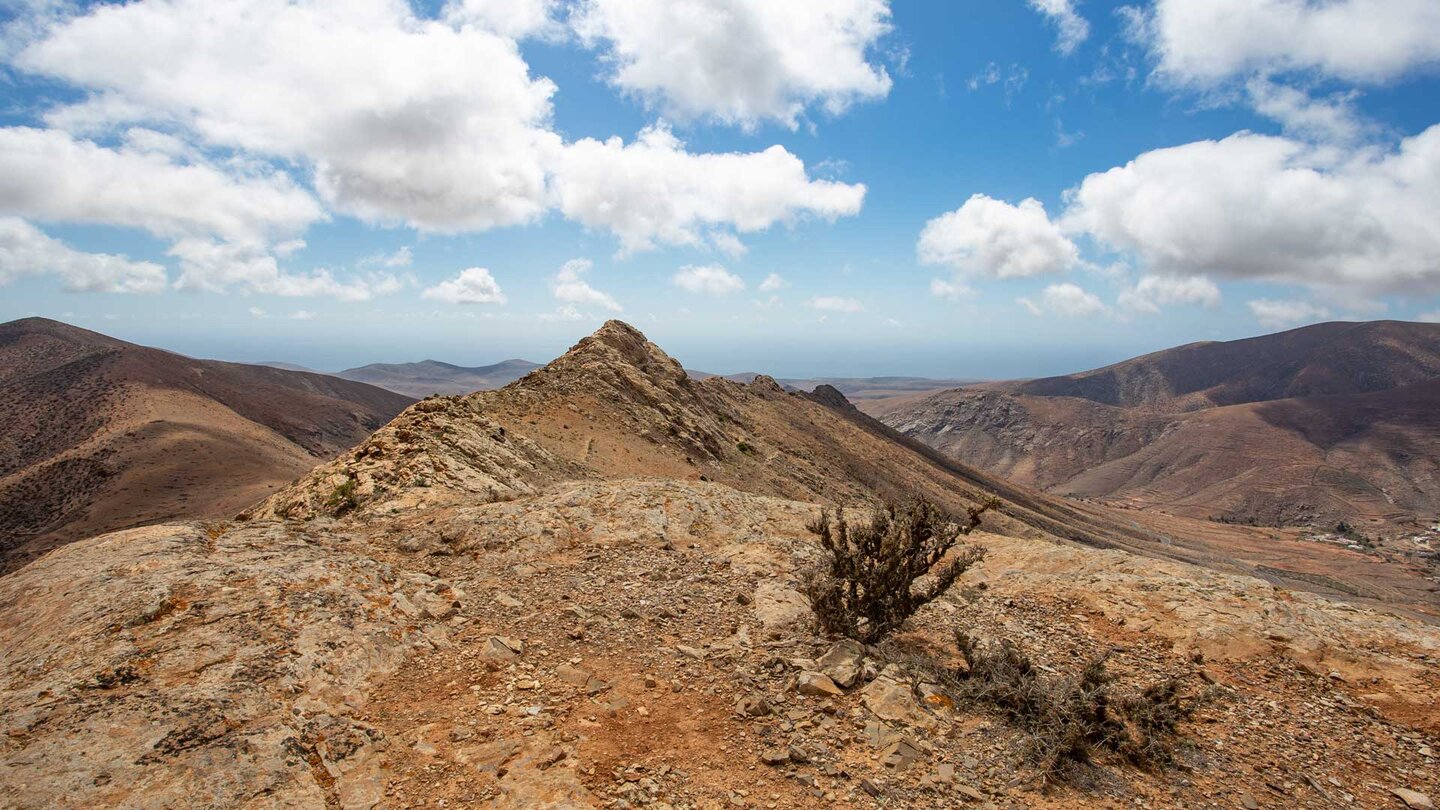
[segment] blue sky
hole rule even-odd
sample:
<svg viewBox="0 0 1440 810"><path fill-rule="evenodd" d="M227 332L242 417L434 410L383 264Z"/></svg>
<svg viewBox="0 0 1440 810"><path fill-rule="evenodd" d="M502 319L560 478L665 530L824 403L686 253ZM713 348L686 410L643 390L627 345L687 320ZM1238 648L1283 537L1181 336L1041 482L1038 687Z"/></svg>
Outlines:
<svg viewBox="0 0 1440 810"><path fill-rule="evenodd" d="M722 372L1009 377L1068 372L1189 341L1236 338L1327 319L1440 319L1440 127L1440 8L1431 0L1136 0L1128 4L1039 0L952 2L696 0L459 0L415 6L392 0L132 3L122 8L10 0L4 8L4 103L0 108L0 320L40 315L191 354L237 360L286 360L324 369L431 358L472 365L516 356L545 361L611 316L629 320L692 367Z"/></svg>

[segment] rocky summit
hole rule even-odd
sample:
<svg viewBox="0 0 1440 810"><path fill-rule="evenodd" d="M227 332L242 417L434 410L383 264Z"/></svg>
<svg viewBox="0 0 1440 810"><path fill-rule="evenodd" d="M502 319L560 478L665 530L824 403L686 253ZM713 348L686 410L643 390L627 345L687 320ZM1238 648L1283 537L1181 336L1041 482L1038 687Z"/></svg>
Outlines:
<svg viewBox="0 0 1440 810"><path fill-rule="evenodd" d="M74 541L0 578L0 807L500 808L941 807L1040 808L1420 808L1440 796L1440 629L1373 600L1345 600L1267 581L1205 550L1207 538L1177 518L1163 544L1123 515L1009 484L930 451L853 409L838 390L790 394L770 378L697 380L635 329L613 320L561 357L499 390L418 401L365 441L232 519L155 525ZM985 547L987 557L883 644L819 636L801 581L821 555L809 525L826 505L860 510L916 492L955 512L994 496L1000 505L966 541ZM1172 760L1144 768L1105 750L1060 781L1035 767L1032 734L990 703L969 699L933 673L969 667L953 641L956 631L1021 648L1044 677L1075 676L1086 661L1104 656L1110 679L1131 691L1171 682L1194 708L1179 725Z"/></svg>

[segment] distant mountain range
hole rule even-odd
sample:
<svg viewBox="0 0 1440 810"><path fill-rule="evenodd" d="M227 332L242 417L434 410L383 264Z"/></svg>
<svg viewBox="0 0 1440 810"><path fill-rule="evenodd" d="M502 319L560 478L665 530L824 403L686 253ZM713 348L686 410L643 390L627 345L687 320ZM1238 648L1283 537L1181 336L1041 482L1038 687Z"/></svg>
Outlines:
<svg viewBox="0 0 1440 810"><path fill-rule="evenodd" d="M1275 525L1335 526L1339 521L1388 523L1440 515L1440 324L1382 322L1327 323L1247 340L1190 344L1091 371L1042 379L985 384L919 397L898 397L869 404L868 410L888 424L960 460L1005 477L1062 494L1096 498L1194 517Z"/></svg>
<svg viewBox="0 0 1440 810"><path fill-rule="evenodd" d="M839 391L850 400L858 401L933 392L973 384L976 380L896 376L874 377L777 378L777 382L789 391L812 391L819 386L829 386ZM757 372L750 372L722 375L687 369L687 374L698 380L721 376L729 380L748 384L761 374Z"/></svg>
<svg viewBox="0 0 1440 810"><path fill-rule="evenodd" d="M126 342L50 320L34 318L0 324L0 496L0 573L54 546L110 530L182 517L227 517L359 441L411 403L411 398L369 385L328 376L260 366L195 359Z"/></svg>
<svg viewBox="0 0 1440 810"><path fill-rule="evenodd" d="M464 394L503 387L539 367L539 364L521 359L510 359L491 365L476 367L465 367L433 360L396 364L373 364L336 372L335 377L366 383L417 398L422 398L433 394L448 395Z"/></svg>

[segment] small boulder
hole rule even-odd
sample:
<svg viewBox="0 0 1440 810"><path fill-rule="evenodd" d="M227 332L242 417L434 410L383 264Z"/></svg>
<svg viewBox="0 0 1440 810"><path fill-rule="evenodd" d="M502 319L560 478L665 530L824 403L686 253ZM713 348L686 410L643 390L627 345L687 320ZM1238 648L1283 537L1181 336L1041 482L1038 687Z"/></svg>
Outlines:
<svg viewBox="0 0 1440 810"><path fill-rule="evenodd" d="M865 656L865 647L858 642L850 639L845 639L836 643L816 662L819 671L830 677L836 684L843 688L853 687L859 679L861 672L861 664Z"/></svg>
<svg viewBox="0 0 1440 810"><path fill-rule="evenodd" d="M842 689L828 676L819 672L808 671L800 673L797 682L797 691L803 695L822 697L840 696L844 694Z"/></svg>
<svg viewBox="0 0 1440 810"><path fill-rule="evenodd" d="M760 759L764 764L777 767L790 761L790 752L785 748L768 748L760 753Z"/></svg>
<svg viewBox="0 0 1440 810"><path fill-rule="evenodd" d="M1393 788L1390 792L1402 801L1411 810L1434 810L1435 806L1431 799L1426 795L1406 788Z"/></svg>

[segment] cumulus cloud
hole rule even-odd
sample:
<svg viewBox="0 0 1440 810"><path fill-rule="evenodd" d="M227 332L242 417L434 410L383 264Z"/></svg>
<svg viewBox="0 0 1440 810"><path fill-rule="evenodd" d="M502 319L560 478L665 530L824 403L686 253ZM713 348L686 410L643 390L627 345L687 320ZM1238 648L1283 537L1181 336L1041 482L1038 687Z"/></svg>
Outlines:
<svg viewBox="0 0 1440 810"><path fill-rule="evenodd" d="M316 316L316 312L305 310L295 310L288 317L293 320L313 320Z"/></svg>
<svg viewBox="0 0 1440 810"><path fill-rule="evenodd" d="M422 293L422 297L454 304L504 304L507 298L487 268L473 267L463 270L454 278L425 289Z"/></svg>
<svg viewBox="0 0 1440 810"><path fill-rule="evenodd" d="M162 266L151 262L131 260L122 256L78 251L47 235L31 224L15 217L0 217L0 286L24 276L53 275L60 279L65 290L75 292L155 293L164 290L167 284L166 271Z"/></svg>
<svg viewBox="0 0 1440 810"><path fill-rule="evenodd" d="M849 313L857 313L863 311L865 308L862 302L854 298L835 296L818 296L805 301L806 306L815 309L828 312Z"/></svg>
<svg viewBox="0 0 1440 810"><path fill-rule="evenodd" d="M761 283L758 288L761 293L773 293L789 286L789 282L779 275L775 273L769 273Z"/></svg>
<svg viewBox="0 0 1440 810"><path fill-rule="evenodd" d="M560 138L548 129L553 83L532 77L513 40L484 28L417 19L407 4L385 0L329 0L300 4L255 1L230 3L152 1L97 7L60 25L17 55L18 66L92 90L90 97L51 113L51 123L73 129L104 127L142 119L173 121L209 144L310 163L318 192L332 207L374 223L403 222L425 230L453 231L530 222L544 211L546 153L560 147Z"/></svg>
<svg viewBox="0 0 1440 810"><path fill-rule="evenodd" d="M1025 199L1017 206L976 193L958 209L931 220L924 226L917 247L918 258L923 264L948 266L961 276L1015 278L1062 272L1079 262L1079 250L1048 216L1039 200Z"/></svg>
<svg viewBox="0 0 1440 810"><path fill-rule="evenodd" d="M762 120L774 120L794 129L809 106L816 105L835 115L859 101L885 97L893 84L885 70L868 59L878 40L891 29L888 0L679 0L585 0L571 19L582 41L602 51L612 84L679 120L708 119L753 129Z"/></svg>
<svg viewBox="0 0 1440 810"><path fill-rule="evenodd" d="M1074 52L1075 48L1089 36L1089 23L1076 12L1072 0L1028 0L1030 6L1048 19L1057 28L1056 50L1063 54L1068 55Z"/></svg>
<svg viewBox="0 0 1440 810"><path fill-rule="evenodd" d="M246 292L291 297L326 297L345 302L358 302L397 292L403 287L401 281L391 274L375 273L343 280L337 279L331 271L323 268L307 273L292 273L281 268L275 256L261 247L246 244L200 239L181 239L170 248L169 254L179 261L181 273L174 286L181 290L195 292L223 292L233 287Z"/></svg>
<svg viewBox="0 0 1440 810"><path fill-rule="evenodd" d="M592 287L582 277L592 269L592 262L586 259L575 259L566 262L551 281L550 285L552 292L557 299L574 304L594 304L615 312L621 311L622 307L613 297Z"/></svg>
<svg viewBox="0 0 1440 810"><path fill-rule="evenodd" d="M138 228L163 238L214 235L233 241L257 243L300 232L326 215L317 201L283 174L268 172L236 177L208 164L177 164L165 155L132 147L106 148L57 130L22 127L0 128L0 212L42 221L87 223Z"/></svg>
<svg viewBox="0 0 1440 810"><path fill-rule="evenodd" d="M1247 302L1248 307L1261 325L1267 328L1285 328L1323 320L1330 317L1330 312L1327 308L1307 302L1294 300L1277 300L1261 299Z"/></svg>
<svg viewBox="0 0 1440 810"><path fill-rule="evenodd" d="M1087 317L1107 312L1107 307L1097 296L1070 282L1048 285L1043 291L1039 302L1026 298L1020 298L1016 301L1033 315L1051 314L1064 317Z"/></svg>
<svg viewBox="0 0 1440 810"><path fill-rule="evenodd" d="M729 226L743 233L758 231L808 215L830 220L859 213L866 190L864 185L809 179L802 161L779 145L757 153L691 154L664 124L644 129L635 141L582 139L569 147L559 159L554 182L559 208L564 215L589 227L605 227L618 235L625 252L651 249L658 243L674 245L702 245L706 230Z"/></svg>
<svg viewBox="0 0 1440 810"><path fill-rule="evenodd" d="M1436 310L1430 312L1422 313L1417 316L1417 320L1421 322L1434 323L1440 323L1440 310Z"/></svg>
<svg viewBox="0 0 1440 810"><path fill-rule="evenodd" d="M754 153L694 154L659 123L628 145L618 138L567 143L553 128L551 80L531 75L515 39L552 32L554 3L547 0L449 0L434 19L397 0L317 0L301 3L271 1L140 0L99 6L18 29L13 67L69 85L68 100L45 114L51 130L0 129L0 210L42 221L93 222L143 228L167 238L199 238L247 244L290 238L334 210L373 224L452 234L529 223L556 209L587 226L614 231L626 252L667 245L709 245L732 256L745 250L737 235L812 216L829 220L858 213L866 190L862 185L809 179L803 162L779 145ZM776 14L805 47L834 60L790 62L805 53L757 53L758 65L780 58L794 75L777 78L781 100L839 108L863 91L833 61L854 58L865 71L864 50L885 26L888 10L880 0L845 0L854 7L735 6L734 15L768 22ZM720 35L726 59L700 60L689 75L694 81L727 84L737 61ZM575 13L595 24L630 11L595 3ZM782 113L759 102L736 109L761 117ZM832 49L845 41L860 49L858 58ZM314 195L290 180L291 174L308 178ZM120 134L121 147L101 147Z"/></svg>
<svg viewBox="0 0 1440 810"><path fill-rule="evenodd" d="M688 265L681 268L672 278L672 284L688 292L713 296L725 296L742 291L745 287L744 281L738 276L728 271L722 266L713 264L701 266Z"/></svg>
<svg viewBox="0 0 1440 810"><path fill-rule="evenodd" d="M1375 128L1354 106L1355 93L1342 93L1323 98L1315 98L1303 90L1278 84L1267 78L1251 79L1246 86L1249 101L1256 112L1279 123L1287 133L1317 142L1347 144L1357 142L1374 132Z"/></svg>
<svg viewBox="0 0 1440 810"><path fill-rule="evenodd" d="M269 317L267 311L259 307L250 307L248 310L249 315L254 319L265 319Z"/></svg>
<svg viewBox="0 0 1440 810"><path fill-rule="evenodd" d="M1154 314L1159 312L1162 306L1182 305L1217 306L1221 299L1221 292L1214 283L1204 277L1173 277L1148 275L1143 277L1133 286L1122 291L1117 300L1119 306L1130 311Z"/></svg>
<svg viewBox="0 0 1440 810"><path fill-rule="evenodd" d="M1313 70L1330 77L1360 82L1379 82L1395 78L1410 70L1440 61L1440 5L1430 0L1334 0L1322 3L1299 0L1157 0L1138 28L1158 56L1160 74L1184 82L1212 82L1237 74Z"/></svg>
<svg viewBox="0 0 1440 810"><path fill-rule="evenodd" d="M458 26L475 26L516 39L531 37L556 38L562 34L562 29L554 16L558 0L448 0L443 7L441 14L446 21Z"/></svg>
<svg viewBox="0 0 1440 810"><path fill-rule="evenodd" d="M1134 252L1148 271L1154 274L1264 280L1375 293L1433 290L1440 286L1440 230L1431 214L1440 207L1440 125L1405 140L1394 151L1360 150L1352 152L1312 146L1289 138L1240 133L1219 141L1203 141L1144 153L1126 165L1089 176L1066 196L1070 205L1060 222L1069 231L1087 234L1111 249Z"/></svg>

